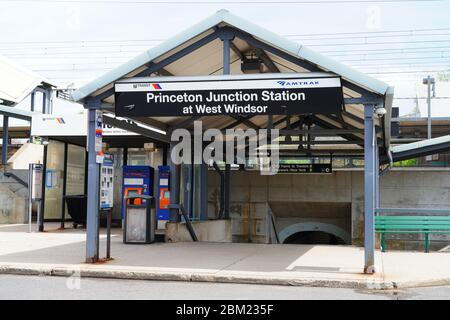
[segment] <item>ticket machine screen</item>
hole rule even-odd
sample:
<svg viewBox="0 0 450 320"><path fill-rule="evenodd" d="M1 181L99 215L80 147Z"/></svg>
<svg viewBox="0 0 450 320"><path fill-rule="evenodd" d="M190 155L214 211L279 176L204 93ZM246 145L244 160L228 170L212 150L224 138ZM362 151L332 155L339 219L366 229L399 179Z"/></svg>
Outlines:
<svg viewBox="0 0 450 320"><path fill-rule="evenodd" d="M158 166L158 178L157 182L158 192L158 199L157 212L158 220L169 220L169 211L168 206L170 203L170 166Z"/></svg>

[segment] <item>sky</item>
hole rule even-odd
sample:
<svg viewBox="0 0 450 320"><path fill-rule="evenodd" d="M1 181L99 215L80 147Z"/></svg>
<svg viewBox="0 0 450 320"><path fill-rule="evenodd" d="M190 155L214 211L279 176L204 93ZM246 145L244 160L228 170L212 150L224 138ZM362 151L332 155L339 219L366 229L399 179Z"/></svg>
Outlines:
<svg viewBox="0 0 450 320"><path fill-rule="evenodd" d="M151 47L224 8L241 17L287 38L300 43L395 86L395 97L394 106L399 106L401 115L413 113L416 96L423 98L426 93L421 79L428 74L437 77L437 71L450 71L450 0L395 0L375 1L367 0L303 0L257 1L253 0L215 1L100 0L96 1L78 0L62 0L6 1L0 0L0 54L44 76L62 86L72 85L77 87L99 76ZM432 116L450 116L450 90L449 82L436 85L436 108ZM426 99L418 99L422 116L426 116Z"/></svg>

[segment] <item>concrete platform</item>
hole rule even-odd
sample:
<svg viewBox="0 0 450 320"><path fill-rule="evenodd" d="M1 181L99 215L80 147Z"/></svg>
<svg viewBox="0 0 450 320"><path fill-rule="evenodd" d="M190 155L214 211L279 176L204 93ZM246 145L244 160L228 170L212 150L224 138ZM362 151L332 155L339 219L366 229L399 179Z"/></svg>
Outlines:
<svg viewBox="0 0 450 320"><path fill-rule="evenodd" d="M92 265L84 263L85 251L85 231L81 229L72 229L58 230L58 224L46 224L46 233L27 233L27 225L0 225L0 273L66 276L78 275L89 277L159 280L197 281L283 285L296 285L382 289L405 287L450 284L450 253L444 252L426 254L417 252L376 252L376 275L363 275L364 248L348 246L302 245L274 245L234 243L207 243L203 242L157 243L149 245L126 245L122 244L121 229L114 229L112 240L112 260ZM100 251L103 257L105 250L105 236L102 230Z"/></svg>

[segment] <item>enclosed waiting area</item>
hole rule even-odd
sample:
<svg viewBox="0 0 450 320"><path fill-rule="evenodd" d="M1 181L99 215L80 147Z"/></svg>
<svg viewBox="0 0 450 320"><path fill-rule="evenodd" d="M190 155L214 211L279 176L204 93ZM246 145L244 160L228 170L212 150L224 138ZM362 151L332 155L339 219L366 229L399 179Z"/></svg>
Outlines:
<svg viewBox="0 0 450 320"><path fill-rule="evenodd" d="M114 184L113 201L117 219L123 218L125 189L128 194L150 194L158 219L158 228L165 228L166 241L177 241L188 235L189 240L270 243L315 243L364 245L365 251L365 272L373 272L375 237L374 219L379 200L379 175L393 161L390 146L393 87L242 19L223 9L215 14L87 84L72 93L72 99L85 105L87 122L86 135L50 137L47 150L59 148L79 174L68 174L67 179L85 178L76 185L86 194L87 262L94 262L98 259L99 223L100 208L107 195L106 182ZM107 153L116 154L119 161L111 166L121 174L105 178L101 173L108 173L104 160ZM103 132L105 127L117 128L128 133L109 136Z"/></svg>

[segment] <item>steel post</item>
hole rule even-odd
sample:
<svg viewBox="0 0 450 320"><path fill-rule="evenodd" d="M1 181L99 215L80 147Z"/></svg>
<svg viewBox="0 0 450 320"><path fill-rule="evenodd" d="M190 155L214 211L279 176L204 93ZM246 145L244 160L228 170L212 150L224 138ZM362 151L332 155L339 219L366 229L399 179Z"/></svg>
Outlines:
<svg viewBox="0 0 450 320"><path fill-rule="evenodd" d="M46 92L48 91L42 91L42 113L44 114L48 113L47 110L47 99L46 97L48 93Z"/></svg>
<svg viewBox="0 0 450 320"><path fill-rule="evenodd" d="M98 261L99 255L99 179L99 173L100 175L99 165L96 161L95 141L96 121L96 109L93 107L88 105L88 144L88 165L87 208L86 242L86 263L94 263Z"/></svg>
<svg viewBox="0 0 450 320"><path fill-rule="evenodd" d="M28 193L29 197L28 202L28 232L31 233L32 231L32 191L33 185L32 176L33 168L33 164L30 163L29 165L28 180Z"/></svg>
<svg viewBox="0 0 450 320"><path fill-rule="evenodd" d="M173 163L171 153L175 144L174 142L171 142L170 147L170 154L169 158L170 166L170 203L176 206L170 207L170 222L179 222L180 220L179 214L180 194L180 165Z"/></svg>
<svg viewBox="0 0 450 320"><path fill-rule="evenodd" d="M230 39L223 39L223 74L226 75L230 74Z"/></svg>
<svg viewBox="0 0 450 320"><path fill-rule="evenodd" d="M107 239L106 254L106 258L109 259L111 258L111 253L110 255L111 249L111 229L112 213L112 209L110 209L106 212L107 216Z"/></svg>
<svg viewBox="0 0 450 320"><path fill-rule="evenodd" d="M375 183L376 178L375 171L376 146L374 120L374 105L365 105L364 108L364 242L365 256L364 273L368 273L370 274L375 272L374 261L374 233Z"/></svg>
<svg viewBox="0 0 450 320"><path fill-rule="evenodd" d="M222 193L223 197L222 218L228 219L230 216L230 195L231 189L230 184L231 164L226 162L225 166L225 170L223 175L220 176L222 181L221 186L223 188ZM227 36L229 37L222 37L223 47L223 74L226 75L230 74L230 44L233 37Z"/></svg>
<svg viewBox="0 0 450 320"><path fill-rule="evenodd" d="M63 184L62 189L63 195L62 200L61 217L60 228L63 229L65 228L65 200L66 193L67 187L67 173L68 153L68 144L66 141L64 144L64 152L63 169L64 173L63 174Z"/></svg>
<svg viewBox="0 0 450 320"><path fill-rule="evenodd" d="M30 107L30 111L34 112L35 108L35 91L32 91L30 99L31 100Z"/></svg>
<svg viewBox="0 0 450 320"><path fill-rule="evenodd" d="M427 78L427 139L431 139L432 137L432 127L431 118L431 78L429 75Z"/></svg>
<svg viewBox="0 0 450 320"><path fill-rule="evenodd" d="M9 130L9 117L5 115L3 115L3 128L2 147L2 163L5 167L6 166L8 158L8 150Z"/></svg>
<svg viewBox="0 0 450 320"><path fill-rule="evenodd" d="M200 214L201 220L207 220L208 218L208 166L205 162L200 165L201 166L200 171L200 207Z"/></svg>
<svg viewBox="0 0 450 320"><path fill-rule="evenodd" d="M374 163L375 167L374 169L375 175L375 208L379 208L380 206L380 174L379 155L379 150L378 146L375 146L375 159Z"/></svg>
<svg viewBox="0 0 450 320"><path fill-rule="evenodd" d="M230 218L230 196L231 190L230 181L231 165L227 163L226 165L225 163L225 171L223 176L224 182L224 189L225 187L224 194L224 209L223 216L226 220Z"/></svg>
<svg viewBox="0 0 450 320"><path fill-rule="evenodd" d="M42 184L41 197L37 205L37 223L39 232L43 232L44 230L45 205L46 193L46 176L47 166L48 148L47 144L44 144L43 161L43 166L42 170L43 174Z"/></svg>

